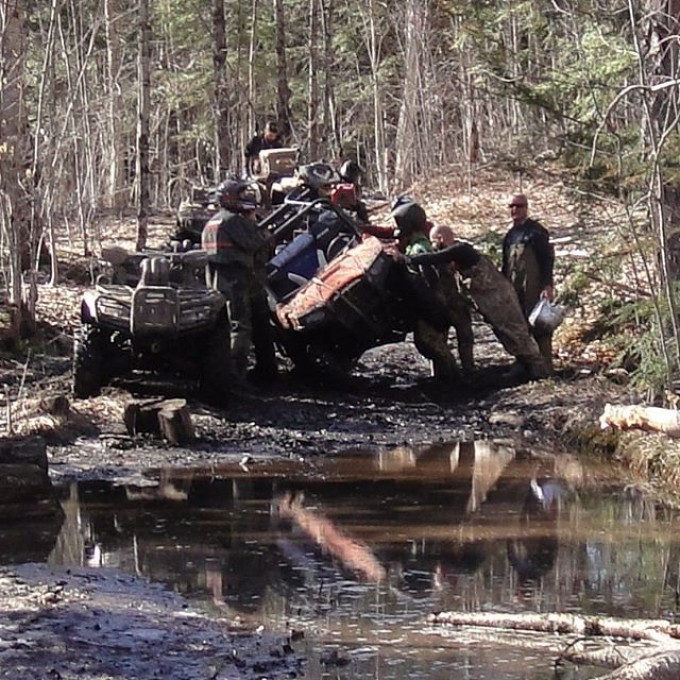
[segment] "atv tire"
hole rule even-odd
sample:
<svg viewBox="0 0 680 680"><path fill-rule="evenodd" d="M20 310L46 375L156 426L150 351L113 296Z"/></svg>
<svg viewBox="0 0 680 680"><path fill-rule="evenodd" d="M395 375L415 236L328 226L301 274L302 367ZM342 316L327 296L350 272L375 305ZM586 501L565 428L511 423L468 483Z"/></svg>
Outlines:
<svg viewBox="0 0 680 680"><path fill-rule="evenodd" d="M99 328L86 324L80 330L74 344L73 371L73 393L76 398L85 398L99 394L102 386L106 382L104 378L104 346L105 340Z"/></svg>
<svg viewBox="0 0 680 680"><path fill-rule="evenodd" d="M354 361L345 357L338 356L331 348L320 345L303 342L286 344L284 352L290 357L294 364L296 373L305 381L327 387L342 389L351 389L354 384L354 380L351 374Z"/></svg>
<svg viewBox="0 0 680 680"><path fill-rule="evenodd" d="M217 407L223 407L227 405L234 380L234 374L231 360L230 343L230 329L226 317L222 317L215 326L207 340L206 346L201 361L201 369L200 388L201 394L207 403Z"/></svg>

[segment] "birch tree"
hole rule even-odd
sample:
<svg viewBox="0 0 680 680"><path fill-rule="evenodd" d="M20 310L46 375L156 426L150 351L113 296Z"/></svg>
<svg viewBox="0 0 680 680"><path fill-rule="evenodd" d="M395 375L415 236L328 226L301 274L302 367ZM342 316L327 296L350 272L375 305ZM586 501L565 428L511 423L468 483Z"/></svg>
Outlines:
<svg viewBox="0 0 680 680"><path fill-rule="evenodd" d="M0 116L0 224L2 228L2 253L8 276L8 297L10 303L16 311L12 333L17 338L23 321L33 322L34 318L22 319L22 315L29 315L31 311L24 308L22 302L22 264L31 265L29 260L22 263L22 256L27 254L28 237L30 233L32 181L31 170L33 166L27 115L25 107L24 58L26 53L25 20L25 8L23 0L11 0L0 5Z"/></svg>

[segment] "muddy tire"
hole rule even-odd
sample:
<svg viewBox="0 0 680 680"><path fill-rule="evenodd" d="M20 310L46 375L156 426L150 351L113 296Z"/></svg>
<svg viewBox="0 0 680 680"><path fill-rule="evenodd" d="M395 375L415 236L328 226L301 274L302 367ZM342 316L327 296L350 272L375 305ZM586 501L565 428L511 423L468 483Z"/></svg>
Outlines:
<svg viewBox="0 0 680 680"><path fill-rule="evenodd" d="M87 324L80 329L74 344L73 369L73 393L76 398L85 398L99 394L102 386L105 382L104 371L104 349L105 339L100 329Z"/></svg>
<svg viewBox="0 0 680 680"><path fill-rule="evenodd" d="M227 405L234 377L230 353L230 328L224 316L215 326L206 343L201 361L200 393L202 397L206 402L218 407L223 407Z"/></svg>
<svg viewBox="0 0 680 680"><path fill-rule="evenodd" d="M294 363L296 373L305 381L343 389L352 387L354 381L351 372L354 362L344 357L339 356L329 348L322 345L299 342L287 344L285 348L286 353Z"/></svg>

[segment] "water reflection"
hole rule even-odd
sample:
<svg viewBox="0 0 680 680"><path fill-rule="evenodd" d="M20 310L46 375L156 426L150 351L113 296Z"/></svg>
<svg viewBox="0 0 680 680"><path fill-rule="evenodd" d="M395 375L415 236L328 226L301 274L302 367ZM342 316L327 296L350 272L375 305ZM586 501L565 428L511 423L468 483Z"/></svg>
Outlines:
<svg viewBox="0 0 680 680"><path fill-rule="evenodd" d="M380 678L430 677L431 666L423 663L429 643L417 642L423 615L435 610L565 611L640 616L668 616L674 613L679 559L674 514L650 504L639 489L592 486L590 472L573 458L545 459L517 455L512 446L502 442L462 442L415 449L400 448L373 455L359 453L305 464L279 461L241 470L238 466L207 470L163 470L148 488L86 482L63 489L64 526L49 560L55 564L117 566L165 583L230 617L312 629L315 640L361 649L377 645L381 653L365 652L367 665L381 663ZM502 656L510 666L504 678L527 678L527 659ZM494 677L491 653L487 669L481 647L470 678ZM447 663L462 663L450 643L442 642L438 652ZM361 664L362 654L355 653L351 662Z"/></svg>

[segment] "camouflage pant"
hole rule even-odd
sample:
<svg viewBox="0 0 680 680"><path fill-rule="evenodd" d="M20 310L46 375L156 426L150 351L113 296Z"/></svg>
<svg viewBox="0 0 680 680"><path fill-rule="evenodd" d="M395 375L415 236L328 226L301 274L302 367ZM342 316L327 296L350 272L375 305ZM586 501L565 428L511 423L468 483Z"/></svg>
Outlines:
<svg viewBox="0 0 680 680"><path fill-rule="evenodd" d="M448 345L449 325L455 328L460 363L465 373L469 373L474 369L473 354L473 336L470 306L460 291L458 279L450 270L442 270L438 279L432 289L443 313L446 317L444 322L438 329L423 319L417 320L414 332L414 341L418 350L423 356L432 361L433 377L446 379L458 376L458 365Z"/></svg>
<svg viewBox="0 0 680 680"><path fill-rule="evenodd" d="M494 265L488 257L482 255L478 263L463 273L463 278L466 283L470 295L480 313L491 326L494 333L507 352L514 356L538 377L542 377L547 374L548 368L536 342L529 332L529 328L513 286Z"/></svg>
<svg viewBox="0 0 680 680"><path fill-rule="evenodd" d="M248 359L251 348L255 347L256 361L275 365L274 352L269 323L269 312L264 291L252 272L245 267L234 266L210 266L207 271L207 282L209 286L218 290L224 295L230 324L230 343L232 360L237 380L244 380L248 365Z"/></svg>
<svg viewBox="0 0 680 680"><path fill-rule="evenodd" d="M469 373L474 369L473 348L474 338L471 315L471 302L465 297L459 276L448 269L441 270L440 278L436 293L448 313L450 325L455 329L459 359L464 372Z"/></svg>
<svg viewBox="0 0 680 680"><path fill-rule="evenodd" d="M434 377L442 379L455 378L458 374L458 369L456 361L448 346L448 332L438 330L425 321L417 319L414 331L414 342L419 352L426 358L432 360Z"/></svg>
<svg viewBox="0 0 680 680"><path fill-rule="evenodd" d="M524 244L517 244L512 247L508 257L509 271L509 278L519 299L526 320L540 298L543 288L540 275L540 271L534 250ZM552 333L544 330L529 328L536 341L542 354L552 367Z"/></svg>

